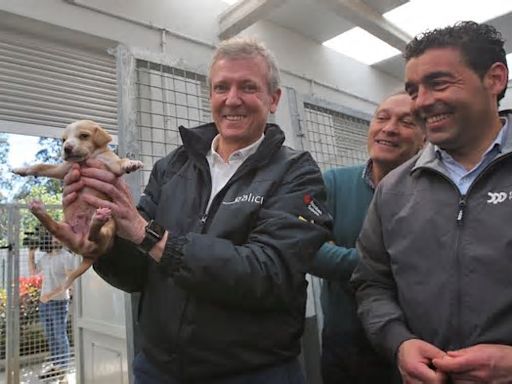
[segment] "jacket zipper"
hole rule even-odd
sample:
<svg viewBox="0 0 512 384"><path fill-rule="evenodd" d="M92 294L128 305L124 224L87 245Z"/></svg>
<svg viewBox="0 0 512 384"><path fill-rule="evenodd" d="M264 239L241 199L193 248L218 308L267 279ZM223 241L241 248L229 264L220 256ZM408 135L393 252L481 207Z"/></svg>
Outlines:
<svg viewBox="0 0 512 384"><path fill-rule="evenodd" d="M205 233L207 228L206 225L210 216L209 213L214 211L216 212L220 204L218 203L219 197L226 190L237 180L244 175L249 170L254 169L252 162L248 164L244 162L237 170L235 173L217 193L213 199L208 210L204 212L201 216L200 221L202 225L200 233ZM210 194L212 189L212 182L211 177L209 177L210 183ZM207 173L210 175L209 167Z"/></svg>
<svg viewBox="0 0 512 384"><path fill-rule="evenodd" d="M473 181L464 195L461 194L459 189L455 183L447 176L441 172L433 168L423 166L419 167L438 174L442 176L452 184L457 191L459 195L458 209L456 221L458 227L460 228L463 223L465 211L467 204L467 197L474 186L487 172L492 166L506 158L510 157L512 153L509 152L492 160L477 176ZM463 333L460 325L461 323L461 309L460 288L459 288L457 293L456 310L456 320L454 324L455 332L457 336L455 339L455 344L451 343L450 347L456 349L461 347L461 341L463 338ZM457 266L460 266L459 250L460 242L460 235L462 228L457 231L456 247L455 251L456 255ZM460 268L457 268L457 287L460 287L460 274Z"/></svg>
<svg viewBox="0 0 512 384"><path fill-rule="evenodd" d="M464 217L464 210L466 206L466 195L462 195L459 200L459 204L458 206L459 208L457 216L457 223L458 225L462 225Z"/></svg>

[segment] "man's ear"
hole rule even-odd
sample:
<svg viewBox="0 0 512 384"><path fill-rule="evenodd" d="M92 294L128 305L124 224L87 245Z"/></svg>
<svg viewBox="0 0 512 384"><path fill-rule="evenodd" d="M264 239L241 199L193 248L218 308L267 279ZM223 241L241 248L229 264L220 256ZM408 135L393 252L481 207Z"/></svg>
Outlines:
<svg viewBox="0 0 512 384"><path fill-rule="evenodd" d="M281 95L282 92L280 88L277 88L271 95L271 99L270 112L274 114L277 109L277 108Z"/></svg>
<svg viewBox="0 0 512 384"><path fill-rule="evenodd" d="M508 70L504 63L499 62L495 62L489 69L485 75L484 79L484 83L491 93L497 96L507 87L508 81Z"/></svg>
<svg viewBox="0 0 512 384"><path fill-rule="evenodd" d="M103 129L98 125L94 127L93 140L97 147L101 147L105 146L110 142L112 141L112 138L110 134Z"/></svg>

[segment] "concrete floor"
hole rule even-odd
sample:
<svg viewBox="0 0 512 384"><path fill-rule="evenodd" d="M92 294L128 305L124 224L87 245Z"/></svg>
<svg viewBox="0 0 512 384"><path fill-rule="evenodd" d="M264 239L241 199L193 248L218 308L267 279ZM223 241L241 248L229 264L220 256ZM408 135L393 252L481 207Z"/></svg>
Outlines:
<svg viewBox="0 0 512 384"><path fill-rule="evenodd" d="M40 380L38 376L43 368L41 364L24 367L20 370L20 384L65 384L63 383L72 384L76 384L76 373L74 368L70 368L69 372L65 376L61 378L57 378L41 379ZM0 371L0 384L6 384L5 371Z"/></svg>

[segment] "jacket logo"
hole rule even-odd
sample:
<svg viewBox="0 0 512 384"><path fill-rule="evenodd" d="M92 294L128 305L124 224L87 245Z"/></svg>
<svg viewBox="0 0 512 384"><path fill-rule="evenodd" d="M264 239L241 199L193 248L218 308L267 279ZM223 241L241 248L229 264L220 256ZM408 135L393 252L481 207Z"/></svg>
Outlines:
<svg viewBox="0 0 512 384"><path fill-rule="evenodd" d="M255 195L251 193L247 194L244 194L240 196L238 196L232 201L223 201L222 204L226 205L237 204L235 203L245 202L254 203L262 205L263 203L264 198L263 196Z"/></svg>
<svg viewBox="0 0 512 384"><path fill-rule="evenodd" d="M509 196L507 193L503 192L496 193L494 192L488 192L489 199L487 201L488 204L493 204L495 205L503 202L509 198Z"/></svg>
<svg viewBox="0 0 512 384"><path fill-rule="evenodd" d="M317 216L321 216L323 213L322 211L315 202L313 198L310 194L306 194L303 199L304 203L305 203L308 210L312 213Z"/></svg>

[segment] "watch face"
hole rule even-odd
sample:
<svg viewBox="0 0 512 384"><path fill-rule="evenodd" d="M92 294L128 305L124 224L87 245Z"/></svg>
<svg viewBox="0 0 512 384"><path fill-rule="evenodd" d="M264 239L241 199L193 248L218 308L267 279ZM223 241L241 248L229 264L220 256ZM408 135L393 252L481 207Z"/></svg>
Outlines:
<svg viewBox="0 0 512 384"><path fill-rule="evenodd" d="M146 232L159 239L162 238L163 235L165 231L165 228L160 225L153 220L151 220L146 228Z"/></svg>

